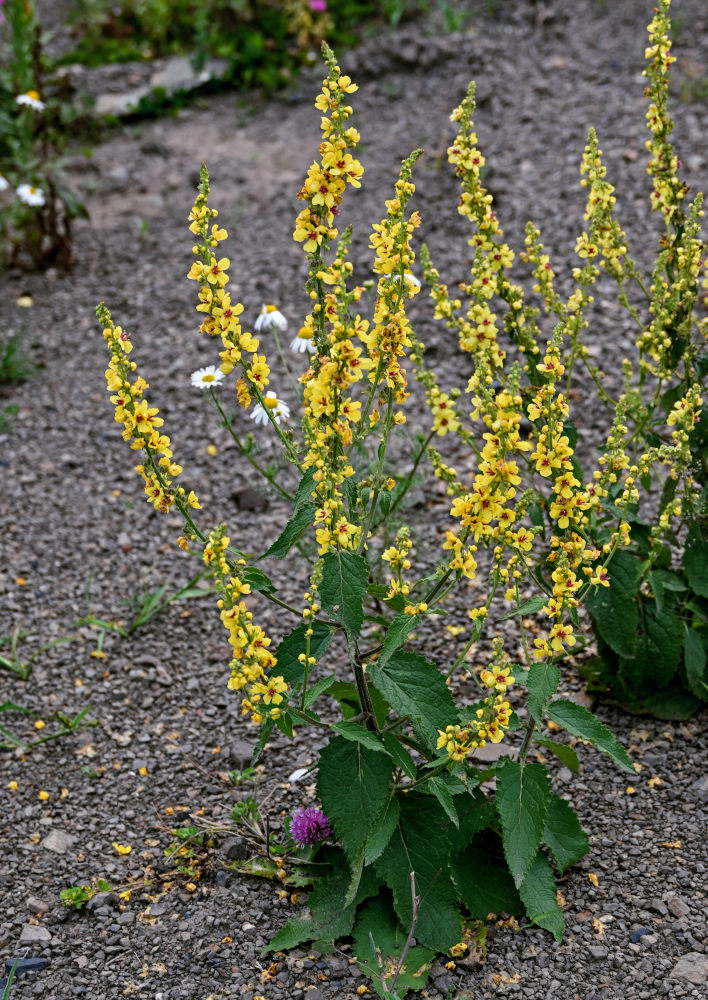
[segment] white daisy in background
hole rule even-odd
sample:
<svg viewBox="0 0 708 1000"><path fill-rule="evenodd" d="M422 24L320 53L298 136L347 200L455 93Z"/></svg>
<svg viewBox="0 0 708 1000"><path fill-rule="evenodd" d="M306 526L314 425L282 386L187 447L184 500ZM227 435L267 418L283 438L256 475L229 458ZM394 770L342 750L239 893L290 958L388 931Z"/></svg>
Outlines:
<svg viewBox="0 0 708 1000"><path fill-rule="evenodd" d="M277 424L280 424L281 418L288 420L290 413L290 409L283 401L279 400L274 392L270 391L264 396L265 408L259 403L255 405L250 415L250 417L258 424L268 425L270 422L267 409Z"/></svg>
<svg viewBox="0 0 708 1000"><path fill-rule="evenodd" d="M317 350L314 341L309 335L312 331L307 327L302 327L296 337L290 343L290 350L295 353L303 353L314 354Z"/></svg>
<svg viewBox="0 0 708 1000"><path fill-rule="evenodd" d="M421 281L409 270L404 271L404 278L406 282L410 285L414 287L421 287ZM400 280L400 274L396 274L392 276L394 281Z"/></svg>
<svg viewBox="0 0 708 1000"><path fill-rule="evenodd" d="M255 331L266 330L272 327L278 330L283 330L287 329L287 320L281 312L272 304L263 304L261 311L255 322Z"/></svg>
<svg viewBox="0 0 708 1000"><path fill-rule="evenodd" d="M39 93L35 90L30 90L16 97L16 104L27 106L37 111L43 111L46 105L40 98Z"/></svg>
<svg viewBox="0 0 708 1000"><path fill-rule="evenodd" d="M0 191L7 190L10 186L8 180L4 176L0 175Z"/></svg>
<svg viewBox="0 0 708 1000"><path fill-rule="evenodd" d="M23 203L32 206L43 206L45 202L45 196L43 190L28 184L21 184L16 190L17 195Z"/></svg>
<svg viewBox="0 0 708 1000"><path fill-rule="evenodd" d="M219 386L225 375L217 366L211 365L196 371L191 374L191 382L192 386L200 388L215 388Z"/></svg>

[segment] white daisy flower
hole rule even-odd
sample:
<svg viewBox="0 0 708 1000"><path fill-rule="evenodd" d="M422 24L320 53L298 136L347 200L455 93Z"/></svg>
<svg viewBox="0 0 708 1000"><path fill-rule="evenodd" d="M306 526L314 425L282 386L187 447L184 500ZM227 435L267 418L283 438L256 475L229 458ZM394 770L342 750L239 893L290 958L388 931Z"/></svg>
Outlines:
<svg viewBox="0 0 708 1000"><path fill-rule="evenodd" d="M404 278L407 283L412 286L417 287L421 287L421 282L410 270L406 270L404 274ZM392 276L394 281L400 280L400 274L396 274Z"/></svg>
<svg viewBox="0 0 708 1000"><path fill-rule="evenodd" d="M281 312L272 304L264 304L258 317L255 322L255 330L259 331L268 329L274 327L279 330L285 330L288 324L287 320Z"/></svg>
<svg viewBox="0 0 708 1000"><path fill-rule="evenodd" d="M7 190L10 186L8 180L4 176L0 175L0 191Z"/></svg>
<svg viewBox="0 0 708 1000"><path fill-rule="evenodd" d="M17 195L23 203L32 206L42 206L45 202L45 196L42 190L29 184L21 184L16 190Z"/></svg>
<svg viewBox="0 0 708 1000"><path fill-rule="evenodd" d="M19 95L16 99L16 104L27 106L37 111L43 111L46 105L40 98L39 93L35 90L30 90L23 94Z"/></svg>
<svg viewBox="0 0 708 1000"><path fill-rule="evenodd" d="M193 372L191 376L191 382L192 386L200 388L215 388L219 386L225 375L217 366L211 365Z"/></svg>
<svg viewBox="0 0 708 1000"><path fill-rule="evenodd" d="M290 350L295 353L302 353L315 354L317 350L314 340L307 336L308 329L303 327L296 337L290 343Z"/></svg>
<svg viewBox="0 0 708 1000"><path fill-rule="evenodd" d="M269 425L270 421L266 408L277 424L280 424L281 418L288 420L290 413L290 409L283 401L279 400L274 392L270 391L264 396L265 408L259 403L255 405L250 416L257 424Z"/></svg>

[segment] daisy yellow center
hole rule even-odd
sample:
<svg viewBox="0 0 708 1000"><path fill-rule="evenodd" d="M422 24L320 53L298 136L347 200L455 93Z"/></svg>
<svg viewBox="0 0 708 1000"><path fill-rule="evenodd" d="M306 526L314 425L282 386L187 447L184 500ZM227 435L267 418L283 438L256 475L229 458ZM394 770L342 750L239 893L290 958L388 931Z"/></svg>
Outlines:
<svg viewBox="0 0 708 1000"><path fill-rule="evenodd" d="M278 402L277 398L273 397L266 397L264 401L266 407L270 409L274 409L278 406Z"/></svg>
<svg viewBox="0 0 708 1000"><path fill-rule="evenodd" d="M265 312L267 313L271 313L277 311L277 309L275 305L269 304L265 306Z"/></svg>
<svg viewBox="0 0 708 1000"><path fill-rule="evenodd" d="M39 93L35 90L30 90L24 95L34 100L39 100L40 96Z"/></svg>
<svg viewBox="0 0 708 1000"><path fill-rule="evenodd" d="M202 381L207 382L211 382L215 381L215 375L213 374L207 373L202 377Z"/></svg>

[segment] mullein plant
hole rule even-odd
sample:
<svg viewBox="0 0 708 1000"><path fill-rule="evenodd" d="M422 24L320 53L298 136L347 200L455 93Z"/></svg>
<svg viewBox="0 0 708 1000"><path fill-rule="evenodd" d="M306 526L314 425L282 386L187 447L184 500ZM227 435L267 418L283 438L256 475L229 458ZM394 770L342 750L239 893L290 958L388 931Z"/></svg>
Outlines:
<svg viewBox="0 0 708 1000"><path fill-rule="evenodd" d="M73 261L71 222L75 217L86 217L86 211L63 181L59 163L59 155L69 133L68 125L74 114L66 98L65 83L47 78L47 66L42 47L41 31L32 0L7 0L4 6L5 20L0 26L0 41L10 55L0 72L0 263L43 268L53 266L69 267Z"/></svg>
<svg viewBox="0 0 708 1000"><path fill-rule="evenodd" d="M227 526L200 527L196 495L173 483L180 472L156 409L148 405L126 333L98 307L111 355L107 378L124 438L144 454L139 468L150 503L185 517L179 546L199 550L212 573L232 654L228 687L241 693L244 714L261 728L254 756L258 759L274 726L290 736L295 725L317 728L328 741L319 754L317 788L323 811L316 837L290 833L325 865L309 902L310 918L294 918L271 940L271 950L313 940L323 947L350 933L378 991L393 996L423 985L434 952L464 953L470 922L501 914L523 916L561 938L565 921L555 879L587 852L588 840L569 802L554 792L545 760L551 754L576 773L581 765L572 745L549 736L556 729L593 744L632 775L636 771L623 746L589 710L558 695L562 661L578 644L580 604L612 607L617 587L624 600L623 559L631 550L639 493L662 475L670 489L650 534L659 546L699 504L692 444L701 404L697 367L706 321L693 322L701 283L700 202L683 216L676 161L667 151L666 103L652 99L652 203L675 236L664 241L650 285L647 318L631 303L625 286L643 280L612 213L614 199L592 131L581 165L589 197L571 295L562 298L536 228L528 226L525 253L534 281L531 297L510 277L514 257L479 176L484 160L473 129L474 88L451 116L460 130L447 155L461 183L459 210L471 223L471 278L453 299L424 248L420 254L436 317L448 326L472 361L468 385L442 390L407 315L407 303L420 291L412 239L421 219L409 208L417 150L405 161L382 219L371 230L376 292L371 315L363 316L363 287L351 285L350 229L338 230L344 193L363 177L349 98L357 89L323 45L328 72L315 106L321 113L322 141L302 187L294 237L307 256L310 308L293 343L302 363L300 434L296 429L260 339L242 327L243 306L231 297L224 231L210 206L206 167L189 217L202 332L220 341L219 363L192 376L214 404L245 459L263 472L293 511L282 532L259 559L281 560L297 551L309 565L309 584L299 608L281 599L270 576L231 544ZM618 282L620 299L639 319L639 366L626 365L624 393L613 400L590 362L583 338L594 287L603 269ZM417 570L413 534L403 518L406 494L426 459L450 496L449 524L425 532L436 547L434 573ZM574 378L592 378L610 411L610 428L595 470L584 476L575 452L577 433L569 412ZM438 666L427 659L415 634L419 626L443 620L453 590L470 607L458 656ZM228 390L240 408L263 422L280 442L293 482L262 467L221 400ZM392 465L388 446L407 418L411 373L420 382L429 407L429 430L416 438L407 475ZM668 61L668 0L663 0L650 29L650 95L662 93ZM494 598L506 601L521 633L520 653L513 663L501 635L488 635ZM256 622L255 592L298 621L286 635L272 636ZM444 458L450 435L463 441L473 467L471 482ZM264 342L287 326L276 306L264 305L255 325ZM478 685L473 704L456 705L449 681L468 671ZM479 749L508 739L508 750L492 765L477 759ZM475 670L470 653L485 635L490 647L487 666ZM538 320L541 307L557 319L551 338L543 338ZM470 602L466 595L485 573L484 599ZM339 705L338 719L320 707L325 696ZM675 387L668 413L659 418L668 385Z"/></svg>

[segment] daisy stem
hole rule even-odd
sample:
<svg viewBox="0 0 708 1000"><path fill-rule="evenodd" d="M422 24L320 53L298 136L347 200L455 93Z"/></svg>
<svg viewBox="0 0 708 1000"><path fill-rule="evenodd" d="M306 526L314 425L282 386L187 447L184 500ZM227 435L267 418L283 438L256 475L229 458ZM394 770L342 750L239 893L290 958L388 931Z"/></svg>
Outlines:
<svg viewBox="0 0 708 1000"><path fill-rule="evenodd" d="M209 393L222 419L223 423L242 454L251 464L279 493L283 498L293 502L294 496L277 483L271 474L258 463L244 446L234 431L232 425L232 420L226 413L219 402L213 388L209 388Z"/></svg>
<svg viewBox="0 0 708 1000"><path fill-rule="evenodd" d="M282 347L276 325L272 322L271 327L275 342L278 354L286 372L288 378L294 390L296 398L300 398L301 392L300 387L295 377L292 372Z"/></svg>

